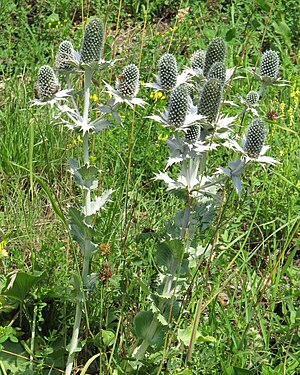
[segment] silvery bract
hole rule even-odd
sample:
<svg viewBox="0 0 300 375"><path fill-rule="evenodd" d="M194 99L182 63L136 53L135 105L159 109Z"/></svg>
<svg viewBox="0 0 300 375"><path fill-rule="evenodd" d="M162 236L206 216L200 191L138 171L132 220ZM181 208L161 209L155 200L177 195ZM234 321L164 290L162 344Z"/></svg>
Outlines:
<svg viewBox="0 0 300 375"><path fill-rule="evenodd" d="M60 84L53 70L50 66L46 65L45 65L40 68L40 70L39 68L37 85L36 86L38 99L45 100L52 98L54 94L56 94L60 89Z"/></svg>

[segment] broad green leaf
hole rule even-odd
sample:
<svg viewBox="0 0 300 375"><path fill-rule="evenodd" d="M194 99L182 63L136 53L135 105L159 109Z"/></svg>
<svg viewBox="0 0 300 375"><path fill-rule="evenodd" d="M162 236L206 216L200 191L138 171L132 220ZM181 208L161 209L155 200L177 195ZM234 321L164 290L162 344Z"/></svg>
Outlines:
<svg viewBox="0 0 300 375"><path fill-rule="evenodd" d="M150 311L141 311L135 316L134 321L135 331L137 336L142 339L147 339L149 329L151 324L153 320L154 314Z"/></svg>
<svg viewBox="0 0 300 375"><path fill-rule="evenodd" d="M113 344L116 338L115 333L109 330L103 330L102 328L101 333L102 338L104 346L109 346Z"/></svg>
<svg viewBox="0 0 300 375"><path fill-rule="evenodd" d="M181 240L175 239L176 240L171 240L163 242L158 245L158 249L156 255L156 260L159 267L165 267L168 272L172 275L177 275L178 273L182 275L188 273L188 261L184 257L184 246Z"/></svg>
<svg viewBox="0 0 300 375"><path fill-rule="evenodd" d="M21 302L23 302L26 296L29 292L32 287L38 282L43 279L44 275L44 270L43 272L39 271L35 271L31 273L21 272L12 273L8 279L5 287L3 291L3 294L10 298L15 299Z"/></svg>
<svg viewBox="0 0 300 375"><path fill-rule="evenodd" d="M178 330L178 338L185 344L183 345L189 346L190 344L191 339L193 330L193 326L188 326L187 328ZM214 337L210 336L205 336L201 335L198 331L196 331L195 340L197 342L206 342L210 343L212 342L216 342L216 340Z"/></svg>
<svg viewBox="0 0 300 375"><path fill-rule="evenodd" d="M231 29L227 31L225 38L225 39L227 42L233 40L231 39L235 38L236 34L236 30L235 28L231 28Z"/></svg>
<svg viewBox="0 0 300 375"><path fill-rule="evenodd" d="M23 375L25 372L27 367L29 367L30 363L29 359L28 354L24 349L21 344L17 343L13 343L7 340L3 345L5 352L0 350L0 361L7 372L8 373L16 375Z"/></svg>

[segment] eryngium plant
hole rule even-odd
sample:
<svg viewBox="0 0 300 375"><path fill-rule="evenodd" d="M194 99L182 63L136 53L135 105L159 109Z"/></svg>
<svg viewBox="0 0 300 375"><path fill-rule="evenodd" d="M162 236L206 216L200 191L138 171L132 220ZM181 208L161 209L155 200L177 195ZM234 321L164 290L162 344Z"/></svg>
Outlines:
<svg viewBox="0 0 300 375"><path fill-rule="evenodd" d="M56 93L60 90L60 84L57 77L56 76L53 69L49 66L47 65L43 65L39 70L38 74L38 78L36 86L37 93L36 93L38 98L42 100L46 100L51 98Z"/></svg>
<svg viewBox="0 0 300 375"><path fill-rule="evenodd" d="M69 62L71 61L75 61L75 52L72 43L66 40L60 43L58 52L56 56L55 64L55 68L59 71L70 71L74 69L74 66Z"/></svg>
<svg viewBox="0 0 300 375"><path fill-rule="evenodd" d="M191 125L188 129L185 136L185 140L190 143L194 143L195 142L200 138L201 128L199 125Z"/></svg>
<svg viewBox="0 0 300 375"><path fill-rule="evenodd" d="M122 96L131 98L135 96L139 90L139 70L136 65L132 64L130 64L125 67L117 83L117 90Z"/></svg>
<svg viewBox="0 0 300 375"><path fill-rule="evenodd" d="M244 146L244 150L247 155L252 158L257 158L260 154L265 143L266 137L266 126L264 122L264 121L259 118L253 120L250 124L248 129Z"/></svg>
<svg viewBox="0 0 300 375"><path fill-rule="evenodd" d="M210 78L204 85L203 89L198 106L198 113L206 117L207 122L212 123L216 120L219 113L222 97L223 89L223 85L218 78Z"/></svg>
<svg viewBox="0 0 300 375"><path fill-rule="evenodd" d="M81 50L80 65L89 65L93 63L98 63L101 57L103 44L104 34L104 27L103 23L100 19L96 18L91 20L90 20L85 29L82 46Z"/></svg>
<svg viewBox="0 0 300 375"><path fill-rule="evenodd" d="M179 127L182 126L185 120L189 107L189 98L188 91L186 85L181 85L177 87L171 92L171 93L168 110L169 112L169 124L175 127Z"/></svg>
<svg viewBox="0 0 300 375"><path fill-rule="evenodd" d="M169 53L165 53L160 59L158 65L159 76L160 80L161 86L164 89L171 89L175 87L176 85L177 78L178 74L178 70L177 63L175 56Z"/></svg>
<svg viewBox="0 0 300 375"><path fill-rule="evenodd" d="M206 77L212 65L216 62L225 62L226 51L226 47L224 39L219 37L216 37L209 43L206 54L205 59L204 72L203 72Z"/></svg>
<svg viewBox="0 0 300 375"><path fill-rule="evenodd" d="M275 80L277 79L279 72L280 60L277 52L271 50L267 50L269 51L264 52L262 58L259 70L259 74L261 78L266 77Z"/></svg>

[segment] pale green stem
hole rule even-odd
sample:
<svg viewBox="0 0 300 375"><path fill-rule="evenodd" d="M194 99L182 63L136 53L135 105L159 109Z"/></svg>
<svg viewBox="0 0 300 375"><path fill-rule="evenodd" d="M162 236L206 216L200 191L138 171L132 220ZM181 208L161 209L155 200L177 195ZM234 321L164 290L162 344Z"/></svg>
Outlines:
<svg viewBox="0 0 300 375"><path fill-rule="evenodd" d="M85 296L80 292L77 299L75 317L75 321L74 321L72 337L69 348L69 354L66 367L65 375L69 375L71 374L77 346L78 346L78 340L81 322L82 312L82 299ZM87 126L88 122L88 118L90 99L90 86L92 75L92 71L86 70L84 77L84 107L82 121L82 125L83 129ZM89 271L91 256L84 256L82 272L82 283L84 289L87 283L87 278ZM84 165L89 166L89 157L88 140L89 142L88 132L84 132L83 139ZM84 193L85 208L86 216L89 216L91 213L91 201L90 190L85 190Z"/></svg>
<svg viewBox="0 0 300 375"><path fill-rule="evenodd" d="M78 107L75 100L73 95L71 95L71 100L74 108L78 116L81 118ZM66 74L67 86L70 91L72 89L70 77L70 73L68 73Z"/></svg>
<svg viewBox="0 0 300 375"><path fill-rule="evenodd" d="M80 300L80 298L78 298L76 304L76 308L75 319L73 329L72 337L69 348L68 347L69 355L67 361L65 373L65 375L70 375L72 371L75 355L78 343L78 339L79 333L82 314L82 304Z"/></svg>

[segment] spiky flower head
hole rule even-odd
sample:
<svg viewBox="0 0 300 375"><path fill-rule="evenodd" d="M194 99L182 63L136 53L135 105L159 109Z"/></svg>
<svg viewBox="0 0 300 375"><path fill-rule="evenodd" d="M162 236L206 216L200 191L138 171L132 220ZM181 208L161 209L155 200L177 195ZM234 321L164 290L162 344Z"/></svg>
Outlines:
<svg viewBox="0 0 300 375"><path fill-rule="evenodd" d="M43 65L39 70L38 74L38 78L36 86L37 93L37 97L42 100L46 100L49 99L60 90L60 84L53 70L50 66L46 65Z"/></svg>
<svg viewBox="0 0 300 375"><path fill-rule="evenodd" d="M68 71L73 70L73 65L69 62L75 60L75 54L72 43L66 40L60 43L58 52L56 56L55 64L55 68L60 71Z"/></svg>
<svg viewBox="0 0 300 375"><path fill-rule="evenodd" d="M101 57L104 35L104 26L102 21L98 18L94 18L89 21L85 29L82 46L81 50L80 65L89 65L93 63L98 63Z"/></svg>
<svg viewBox="0 0 300 375"><path fill-rule="evenodd" d="M191 57L190 60L191 67L195 70L203 69L204 68L205 60L206 51L200 49L194 52Z"/></svg>
<svg viewBox="0 0 300 375"><path fill-rule="evenodd" d="M226 79L226 68L224 62L215 62L211 67L207 75L207 79L213 78L217 78L223 85Z"/></svg>
<svg viewBox="0 0 300 375"><path fill-rule="evenodd" d="M225 42L223 38L219 37L216 37L209 43L206 54L205 59L204 71L204 75L205 77L208 73L212 65L216 62L225 62L226 48Z"/></svg>
<svg viewBox="0 0 300 375"><path fill-rule="evenodd" d="M259 99L259 95L257 91L251 91L247 94L246 99L246 104L250 106L252 106L256 105Z"/></svg>
<svg viewBox="0 0 300 375"><path fill-rule="evenodd" d="M276 80L278 76L279 72L280 60L277 52L272 50L267 50L269 51L264 52L262 58L259 71L259 76L262 77L267 77Z"/></svg>
<svg viewBox="0 0 300 375"><path fill-rule="evenodd" d="M190 101L186 85L179 85L171 92L168 110L169 114L168 117L170 125L177 127L182 126L184 122L189 109Z"/></svg>
<svg viewBox="0 0 300 375"><path fill-rule="evenodd" d="M185 140L190 143L194 143L199 140L201 131L201 127L198 125L191 125L188 129L185 136Z"/></svg>
<svg viewBox="0 0 300 375"><path fill-rule="evenodd" d="M221 103L223 90L223 84L216 78L211 78L204 84L198 106L198 114L206 116L207 121L211 123L215 121L218 115Z"/></svg>
<svg viewBox="0 0 300 375"><path fill-rule="evenodd" d="M139 89L139 70L135 64L131 64L126 66L123 70L122 74L119 78L119 80L117 84L117 89L120 94L126 97L134 97L137 93Z"/></svg>
<svg viewBox="0 0 300 375"><path fill-rule="evenodd" d="M177 63L176 59L174 55L169 53L164 53L159 60L158 67L161 85L162 89L171 89L175 87L178 74L178 70Z"/></svg>
<svg viewBox="0 0 300 375"><path fill-rule="evenodd" d="M266 137L266 126L262 119L257 118L252 121L249 126L247 133L245 142L243 148L245 152L249 157L253 158L257 158L260 154L264 145Z"/></svg>

